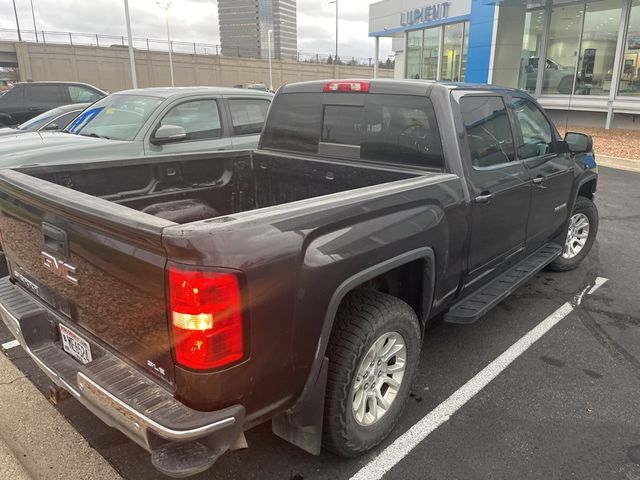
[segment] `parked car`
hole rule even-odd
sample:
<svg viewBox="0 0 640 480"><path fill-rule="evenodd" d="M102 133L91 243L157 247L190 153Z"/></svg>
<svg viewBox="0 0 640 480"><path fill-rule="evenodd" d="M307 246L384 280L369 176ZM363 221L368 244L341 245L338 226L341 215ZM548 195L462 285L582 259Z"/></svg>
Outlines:
<svg viewBox="0 0 640 480"><path fill-rule="evenodd" d="M569 132L564 140L536 101L524 92L494 87L409 81L346 81L296 83L279 88L268 116L258 150L144 158L107 162L42 166L0 171L0 229L12 276L0 280L0 317L56 386L67 390L91 411L151 452L151 463L166 475L182 477L208 469L224 451L243 441L243 431L271 419L274 433L316 455L322 446L348 458L376 447L393 429L408 398L428 321L442 314L448 323L472 323L548 265L557 270L575 269L589 252L597 233L598 215L593 201L598 172L584 163L594 159L589 136Z"/></svg>
<svg viewBox="0 0 640 480"><path fill-rule="evenodd" d="M240 88L269 92L269 88L263 83L249 82L247 83L246 83L234 85L234 88Z"/></svg>
<svg viewBox="0 0 640 480"><path fill-rule="evenodd" d="M547 57L543 84L545 90L551 90L556 91L561 94L572 94L575 72L574 67L570 67L564 66L552 59ZM530 57L525 67L525 82L527 91L534 91L536 87L538 72L539 57ZM578 82L580 80L578 75Z"/></svg>
<svg viewBox="0 0 640 480"><path fill-rule="evenodd" d="M54 163L75 161L84 162L102 159L122 159L146 156L256 148L273 94L229 88L193 87L189 88L156 88L131 90L112 94L100 100L84 111L62 133L44 132L39 134L23 135L18 138L0 139L0 167L15 166L26 163Z"/></svg>
<svg viewBox="0 0 640 480"><path fill-rule="evenodd" d="M11 126L23 123L32 118L53 108L74 103L91 103L106 95L106 92L88 84L73 82L23 82L14 84L12 88L0 97L0 126Z"/></svg>
<svg viewBox="0 0 640 480"><path fill-rule="evenodd" d="M14 127L4 127L0 128L0 137L22 134L30 132L51 131L59 131L63 129L81 112L91 104L87 103L77 103L58 107L41 114L21 124Z"/></svg>

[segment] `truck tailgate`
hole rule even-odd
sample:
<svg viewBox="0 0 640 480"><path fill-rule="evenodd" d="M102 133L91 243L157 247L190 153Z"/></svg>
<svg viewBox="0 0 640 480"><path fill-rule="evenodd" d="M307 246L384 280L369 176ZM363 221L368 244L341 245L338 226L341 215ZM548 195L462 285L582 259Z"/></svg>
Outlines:
<svg viewBox="0 0 640 480"><path fill-rule="evenodd" d="M14 171L5 170L0 173L0 230L3 248L8 261L10 274L14 281L45 303L56 313L71 321L71 325L77 325L76 333L102 345L169 385L173 383L173 366L165 304L165 274L166 256L161 244L162 229L173 223Z"/></svg>

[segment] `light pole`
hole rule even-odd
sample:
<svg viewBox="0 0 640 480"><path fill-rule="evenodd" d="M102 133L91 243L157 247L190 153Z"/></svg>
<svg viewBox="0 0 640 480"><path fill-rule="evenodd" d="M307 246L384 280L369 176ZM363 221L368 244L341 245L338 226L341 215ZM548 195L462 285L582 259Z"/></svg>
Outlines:
<svg viewBox="0 0 640 480"><path fill-rule="evenodd" d="M20 28L19 22L16 5L15 0L13 0L13 5L16 23L18 39L19 42L22 42L22 38Z"/></svg>
<svg viewBox="0 0 640 480"><path fill-rule="evenodd" d="M130 65L131 74L132 80L132 86L135 90L138 88L137 83L137 78L133 46L132 39L131 27L130 16L129 11L128 0L124 0L125 16L127 32L128 40L128 46Z"/></svg>
<svg viewBox="0 0 640 480"><path fill-rule="evenodd" d="M273 87L272 66L272 45L271 38L273 31L272 29L269 29L267 33L268 33L268 48L269 70L269 88L272 92L273 91Z"/></svg>
<svg viewBox="0 0 640 480"><path fill-rule="evenodd" d="M336 10L335 19L336 17L335 36L335 56L334 61L335 69L334 67L335 72L335 76L338 77L338 52L339 34L338 36L339 30L339 21L338 0L334 0L330 2L331 4L335 3Z"/></svg>
<svg viewBox="0 0 640 480"><path fill-rule="evenodd" d="M38 43L38 39L36 23L35 16L34 8L33 4L33 0L30 0L30 3L32 16L34 28L34 31L36 43Z"/></svg>
<svg viewBox="0 0 640 480"><path fill-rule="evenodd" d="M170 1L164 4L160 3L162 2L157 2L158 6L159 6L165 10L165 17L166 25L167 37L169 52L169 60L171 83L172 88L175 86L174 81L174 77L172 57L172 46L171 42L169 22L168 11L171 5Z"/></svg>

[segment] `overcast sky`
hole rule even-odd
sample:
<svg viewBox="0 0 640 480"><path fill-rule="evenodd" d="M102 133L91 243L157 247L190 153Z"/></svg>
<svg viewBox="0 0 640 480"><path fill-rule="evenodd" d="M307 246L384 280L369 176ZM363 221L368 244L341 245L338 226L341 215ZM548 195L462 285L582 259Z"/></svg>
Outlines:
<svg viewBox="0 0 640 480"><path fill-rule="evenodd" d="M126 35L123 0L33 0L38 30ZM170 12L172 40L215 44L220 43L216 0L172 0ZM308 53L332 53L335 49L335 6L327 0L297 0L298 20L298 50ZM368 37L368 7L372 0L340 0L340 39L339 52L343 56L373 57L374 41ZM163 11L157 5L155 0L129 0L132 24L133 37L166 38ZM29 0L16 0L21 29L34 30ZM16 28L11 0L0 0L0 28ZM381 39L381 60L391 53L391 42L387 39Z"/></svg>

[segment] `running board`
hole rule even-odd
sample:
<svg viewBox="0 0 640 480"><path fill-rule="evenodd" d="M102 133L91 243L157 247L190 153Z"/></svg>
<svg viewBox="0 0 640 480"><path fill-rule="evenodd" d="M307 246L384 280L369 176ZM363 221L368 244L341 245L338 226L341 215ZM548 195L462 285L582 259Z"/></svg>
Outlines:
<svg viewBox="0 0 640 480"><path fill-rule="evenodd" d="M562 253L562 247L556 244L551 243L544 246L493 280L453 306L444 317L444 322L459 324L470 324L477 320L534 276Z"/></svg>

